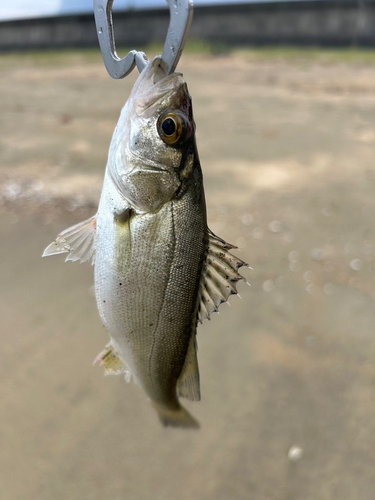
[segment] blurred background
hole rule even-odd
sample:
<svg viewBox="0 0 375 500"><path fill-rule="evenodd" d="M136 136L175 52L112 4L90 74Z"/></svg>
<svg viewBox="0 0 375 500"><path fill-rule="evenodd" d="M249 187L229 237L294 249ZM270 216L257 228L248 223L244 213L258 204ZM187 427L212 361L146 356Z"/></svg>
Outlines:
<svg viewBox="0 0 375 500"><path fill-rule="evenodd" d="M107 74L97 44L91 1L15 1L0 5L0 306L1 328L0 371L0 499L8 500L154 499L165 500L317 500L373 498L375 489L375 335L375 193L375 1L197 2L190 38L178 67L184 75L193 98L198 145L204 176L210 229L240 248L238 255L254 268L244 271L252 286L239 285L242 300L235 297L198 330L202 401L186 405L202 425L198 432L162 428L144 393L133 383L126 384L122 377L103 377L103 369L91 363L109 340L97 313L93 291L93 269L89 264L63 263L63 256L41 259L42 251L60 231L96 213L110 140L120 112L137 77L136 70L124 80L114 81ZM120 56L130 49L144 49L149 57L161 52L170 17L161 1L115 0L114 21Z"/></svg>

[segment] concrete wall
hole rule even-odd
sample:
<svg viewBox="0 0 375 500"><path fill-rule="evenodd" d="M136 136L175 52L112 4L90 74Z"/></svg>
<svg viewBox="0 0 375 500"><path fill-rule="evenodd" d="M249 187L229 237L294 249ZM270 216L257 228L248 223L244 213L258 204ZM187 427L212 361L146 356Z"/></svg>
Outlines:
<svg viewBox="0 0 375 500"><path fill-rule="evenodd" d="M375 46L375 0L324 0L322 1L305 1L258 4L240 4L200 7L195 8L190 38L233 45L238 44L281 44L335 46ZM0 50L13 50L31 48L97 47L98 43L93 15L75 15L71 16L7 22L0 23ZM169 23L169 10L130 11L115 14L116 45L137 48L148 43L164 41Z"/></svg>

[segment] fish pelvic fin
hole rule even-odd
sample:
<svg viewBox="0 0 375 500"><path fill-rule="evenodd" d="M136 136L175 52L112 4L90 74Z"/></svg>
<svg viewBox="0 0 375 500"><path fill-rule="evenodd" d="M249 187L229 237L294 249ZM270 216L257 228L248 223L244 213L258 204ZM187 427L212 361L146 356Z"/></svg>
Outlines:
<svg viewBox="0 0 375 500"><path fill-rule="evenodd" d="M153 406L157 412L161 422L164 427L188 428L193 429L199 429L200 425L198 421L183 407L179 405L175 408L170 409L160 405L152 401Z"/></svg>
<svg viewBox="0 0 375 500"><path fill-rule="evenodd" d="M229 251L237 248L215 235L212 231L208 230L209 241L208 246L208 251L202 274L200 290L201 296L198 314L198 318L200 322L207 318L208 320L213 312L217 312L221 303L228 301L229 296L233 294L238 295L236 284L240 280L247 281L237 270L243 266L249 267L248 264L235 256Z"/></svg>
<svg viewBox="0 0 375 500"><path fill-rule="evenodd" d="M65 253L69 253L65 261L76 261L85 262L91 260L93 265L95 261L96 233L96 215L88 219L65 230L57 236L56 240L49 245L44 251L42 257Z"/></svg>

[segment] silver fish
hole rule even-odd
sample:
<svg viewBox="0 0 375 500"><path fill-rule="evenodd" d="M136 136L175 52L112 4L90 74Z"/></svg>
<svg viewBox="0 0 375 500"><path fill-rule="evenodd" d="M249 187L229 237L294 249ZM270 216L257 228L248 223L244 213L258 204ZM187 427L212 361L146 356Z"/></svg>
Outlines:
<svg viewBox="0 0 375 500"><path fill-rule="evenodd" d="M66 260L95 261L95 291L100 316L110 336L110 342L98 357L108 372L131 374L150 399L163 424L179 427L199 427L198 423L179 402L179 397L200 401L200 390L196 338L197 322L209 317L232 294L237 294L236 283L243 278L237 270L246 263L228 252L234 247L215 235L208 229L202 175L196 145L191 99L181 74L163 75L159 56L149 63L140 75L122 112L111 142L101 198L97 215L64 231L46 249L43 256L69 252Z"/></svg>

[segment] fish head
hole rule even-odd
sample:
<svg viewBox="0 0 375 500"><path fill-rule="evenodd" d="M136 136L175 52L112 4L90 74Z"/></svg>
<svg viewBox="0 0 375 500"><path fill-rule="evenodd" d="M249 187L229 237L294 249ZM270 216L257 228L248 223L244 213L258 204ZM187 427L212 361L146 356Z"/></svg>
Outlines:
<svg viewBox="0 0 375 500"><path fill-rule="evenodd" d="M167 172L179 179L185 163L187 153L196 151L195 144L195 125L193 117L191 100L186 83L180 73L174 73L166 76L163 70L160 56L149 62L140 75L122 112L111 147L117 149L113 152L117 160L114 167L117 171L117 177L128 177L131 172L143 170Z"/></svg>

